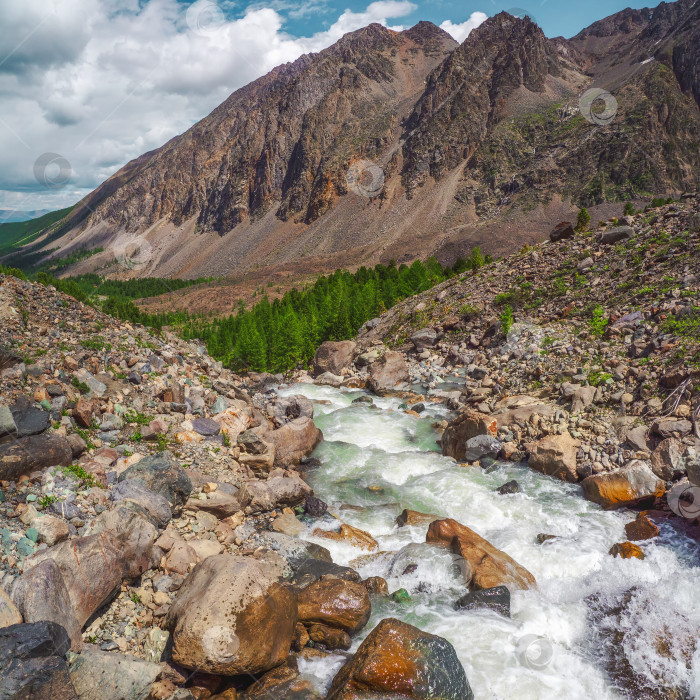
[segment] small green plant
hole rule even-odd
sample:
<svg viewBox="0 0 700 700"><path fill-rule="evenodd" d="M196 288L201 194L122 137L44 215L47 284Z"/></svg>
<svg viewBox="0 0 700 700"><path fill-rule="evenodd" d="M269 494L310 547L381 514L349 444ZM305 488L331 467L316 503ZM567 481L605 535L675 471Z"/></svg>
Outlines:
<svg viewBox="0 0 700 700"><path fill-rule="evenodd" d="M83 340L81 343L82 347L96 351L102 350L103 349L107 350L111 350L111 344L107 343L102 336L96 336L95 338Z"/></svg>
<svg viewBox="0 0 700 700"><path fill-rule="evenodd" d="M133 592L130 597L130 598L134 604L140 605L141 604L141 600L137 593Z"/></svg>
<svg viewBox="0 0 700 700"><path fill-rule="evenodd" d="M157 444L159 453L165 451L168 449L168 441L165 435L159 432L156 437Z"/></svg>
<svg viewBox="0 0 700 700"><path fill-rule="evenodd" d="M635 208L631 201L629 201L625 203L623 211L623 215L626 216L630 216L635 214L636 212Z"/></svg>
<svg viewBox="0 0 700 700"><path fill-rule="evenodd" d="M598 387L613 377L610 373L598 371L594 371L589 374L588 379L590 385L594 387Z"/></svg>
<svg viewBox="0 0 700 700"><path fill-rule="evenodd" d="M503 333L506 337L513 326L514 320L512 308L508 305L506 305L503 310L499 318L500 319L501 327Z"/></svg>
<svg viewBox="0 0 700 700"><path fill-rule="evenodd" d="M589 326L592 334L597 337L602 337L607 327L609 321L604 317L605 311L602 306L598 305L592 311Z"/></svg>
<svg viewBox="0 0 700 700"><path fill-rule="evenodd" d="M152 422L153 418L143 413L131 410L125 414L125 418L126 422L130 423L134 423L143 426L148 425Z"/></svg>
<svg viewBox="0 0 700 700"><path fill-rule="evenodd" d="M37 503L42 509L47 508L53 503L58 500L57 496L53 495L43 495L37 499Z"/></svg>
<svg viewBox="0 0 700 700"><path fill-rule="evenodd" d="M101 488L101 485L96 480L94 475L88 472L81 466L73 464L62 468L64 474L75 476L74 477L76 478L87 487L94 487L96 486Z"/></svg>
<svg viewBox="0 0 700 700"><path fill-rule="evenodd" d="M84 382L80 381L76 376L72 380L72 385L82 394L89 394L90 390L89 386Z"/></svg>
<svg viewBox="0 0 700 700"><path fill-rule="evenodd" d="M222 434L223 440L223 444L226 448L231 446L231 441L229 436L227 432L224 431Z"/></svg>
<svg viewBox="0 0 700 700"><path fill-rule="evenodd" d="M131 438L133 442L140 442L144 439L140 431L136 431L132 436L132 438Z"/></svg>
<svg viewBox="0 0 700 700"><path fill-rule="evenodd" d="M591 217L584 206L578 213L576 226L575 228L576 232L582 233L588 230L589 225L591 220Z"/></svg>

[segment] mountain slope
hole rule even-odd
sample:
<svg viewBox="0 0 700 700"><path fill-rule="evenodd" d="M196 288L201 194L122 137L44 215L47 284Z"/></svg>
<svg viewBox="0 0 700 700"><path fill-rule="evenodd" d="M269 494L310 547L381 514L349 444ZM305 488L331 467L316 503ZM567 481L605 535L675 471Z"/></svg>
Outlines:
<svg viewBox="0 0 700 700"><path fill-rule="evenodd" d="M474 30L461 46L429 22L398 33L375 24L353 33L319 54L304 56L241 89L189 131L127 165L77 206L62 228L40 242L47 250L102 246L106 252L81 263L76 272L100 267L111 273L126 273L113 263L127 234L147 237L148 263L125 274L195 277L203 275L253 274L264 280L274 273L297 277L309 272L436 255L445 263L479 245L496 255L541 239L555 223L585 204L598 219L620 213L611 203L696 189L700 173L698 87L699 5L683 0L650 10L626 10L594 24L572 39L548 39L533 22L501 13ZM617 101L614 119L603 125L579 111L579 97L592 86L610 91Z"/></svg>

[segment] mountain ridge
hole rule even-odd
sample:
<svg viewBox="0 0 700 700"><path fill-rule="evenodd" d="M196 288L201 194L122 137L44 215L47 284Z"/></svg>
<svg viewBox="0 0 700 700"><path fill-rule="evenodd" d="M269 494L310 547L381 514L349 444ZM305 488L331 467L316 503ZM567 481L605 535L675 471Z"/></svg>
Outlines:
<svg viewBox="0 0 700 700"><path fill-rule="evenodd" d="M104 247L106 252L81 263L76 273L99 267L113 274L178 276L227 275L290 266L301 274L305 269L329 269L436 255L445 263L478 244L497 255L544 237L552 225L583 205L596 207L607 217L609 203L697 189L700 162L693 134L700 131L698 51L698 7L686 0L648 10L627 10L595 23L571 39L548 39L536 24L501 12L473 31L461 45L428 21L400 33L375 24L347 35L331 47L279 67L233 94L207 117L161 147L130 162L79 204L63 226L39 243L62 254L81 247ZM605 127L581 115L577 102L590 86L614 91L616 118ZM145 238L151 251L148 264L136 271L113 265L121 241L137 236Z"/></svg>

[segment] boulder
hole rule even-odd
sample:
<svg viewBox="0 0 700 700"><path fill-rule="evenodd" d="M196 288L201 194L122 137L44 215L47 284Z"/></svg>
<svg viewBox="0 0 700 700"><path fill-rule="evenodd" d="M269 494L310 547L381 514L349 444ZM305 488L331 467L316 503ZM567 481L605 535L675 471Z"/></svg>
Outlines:
<svg viewBox="0 0 700 700"><path fill-rule="evenodd" d="M192 485L190 479L185 472L179 465L172 453L167 451L144 458L124 471L119 477L119 481L134 480L140 483L146 488L164 497L176 511L184 505L192 490Z"/></svg>
<svg viewBox="0 0 700 700"><path fill-rule="evenodd" d="M188 542L178 540L174 542L167 555L165 561L163 568L168 572L174 572L185 576L190 570L190 565L197 564L197 553Z"/></svg>
<svg viewBox="0 0 700 700"><path fill-rule="evenodd" d="M370 366L368 388L373 392L380 395L396 388L397 385L408 383L410 378L408 367L404 358L400 353L389 350Z"/></svg>
<svg viewBox="0 0 700 700"><path fill-rule="evenodd" d="M313 531L313 535L341 542L347 542L357 547L370 551L374 551L378 549L378 543L370 534L358 528L342 523L339 532L317 529Z"/></svg>
<svg viewBox="0 0 700 700"><path fill-rule="evenodd" d="M206 494L206 499L198 498L190 498L187 502L186 506L188 510L200 511L209 513L219 519L224 519L242 510L250 501L248 493L244 490L232 489L231 492L218 489L216 491Z"/></svg>
<svg viewBox="0 0 700 700"><path fill-rule="evenodd" d="M172 517L172 512L168 501L166 498L144 486L140 481L134 479L130 479L119 483L110 491L110 498L116 503L123 501L130 501L137 504L146 511L149 517L157 527L164 528Z"/></svg>
<svg viewBox="0 0 700 700"><path fill-rule="evenodd" d="M557 479L574 483L578 481L577 470L577 454L581 443L567 432L559 435L550 435L534 443L527 444L526 448L530 454L528 465L534 470Z"/></svg>
<svg viewBox="0 0 700 700"><path fill-rule="evenodd" d="M652 432L664 439L681 436L680 437L688 435L693 429L692 423L688 420L678 419L670 417L660 419L654 422L651 427Z"/></svg>
<svg viewBox="0 0 700 700"><path fill-rule="evenodd" d="M347 340L338 342L330 341L323 342L316 351L313 362L313 374L317 377L324 373L329 372L335 375L340 375L343 370L351 365L356 346L354 341Z"/></svg>
<svg viewBox="0 0 700 700"><path fill-rule="evenodd" d="M245 700L279 700L283 698L287 700L322 700L322 696L315 691L310 681L300 677L297 660L291 656L285 664L267 672L245 691ZM236 700L242 696L236 696L236 690L229 691L217 696L211 700Z"/></svg>
<svg viewBox="0 0 700 700"><path fill-rule="evenodd" d="M17 431L17 437L21 438L42 433L50 427L50 416L49 412L37 407L26 396L20 396L17 400L15 404L10 406L10 410L12 414Z"/></svg>
<svg viewBox="0 0 700 700"><path fill-rule="evenodd" d="M279 397L272 406L272 412L275 422L280 426L298 418L313 418L314 412L313 403L303 395L292 395L294 396Z"/></svg>
<svg viewBox="0 0 700 700"><path fill-rule="evenodd" d="M274 475L265 481L257 481L249 482L246 486L246 493L250 500L249 508L251 512L271 511L277 508L287 506L294 507L304 502L307 497L313 495L312 489L296 474L292 472L285 472L278 475Z"/></svg>
<svg viewBox="0 0 700 700"><path fill-rule="evenodd" d="M20 624L23 622L23 617L13 601L3 588L0 586L0 628L7 627L11 625Z"/></svg>
<svg viewBox="0 0 700 700"><path fill-rule="evenodd" d="M49 515L42 515L31 520L31 527L37 530L39 543L45 542L48 546L52 546L68 538L70 531L68 525L63 519Z"/></svg>
<svg viewBox="0 0 700 700"><path fill-rule="evenodd" d="M343 630L349 634L358 633L367 623L371 613L371 604L368 592L362 584L349 581L338 578L327 578L317 581L300 591L297 597L299 621L307 624L316 623Z"/></svg>
<svg viewBox="0 0 700 700"><path fill-rule="evenodd" d="M395 619L388 618L381 621L362 643L356 652L339 671L333 680L328 697L338 700L401 698L420 700L473 700L474 696L463 668L452 645L444 638L426 633L417 628Z"/></svg>
<svg viewBox="0 0 700 700"><path fill-rule="evenodd" d="M633 460L622 468L614 471L592 475L584 479L581 484L585 498L598 504L607 509L633 506L645 500L662 496L665 491L665 483L654 474L647 463L639 460Z"/></svg>
<svg viewBox="0 0 700 700"><path fill-rule="evenodd" d="M426 514L420 512L407 509L404 509L401 514L397 517L396 524L398 527L411 526L426 526L433 522L433 521L442 519L441 516Z"/></svg>
<svg viewBox="0 0 700 700"><path fill-rule="evenodd" d="M562 240L574 238L575 232L571 222L559 222L550 233L549 236L551 242L558 242Z"/></svg>
<svg viewBox="0 0 700 700"><path fill-rule="evenodd" d="M336 375L330 372L324 372L316 377L314 381L315 384L325 386L329 386L334 388L338 388L343 385L344 379L342 376Z"/></svg>
<svg viewBox="0 0 700 700"><path fill-rule="evenodd" d="M650 458L651 468L654 474L665 481L671 480L677 471L683 471L683 455L684 447L678 439L674 438L666 438L659 443L652 453Z"/></svg>
<svg viewBox="0 0 700 700"><path fill-rule="evenodd" d="M496 490L499 495L508 495L517 493L521 490L517 481L518 480L512 480L507 482L501 486Z"/></svg>
<svg viewBox="0 0 700 700"><path fill-rule="evenodd" d="M464 461L471 462L477 461L484 457L489 457L496 458L499 454L504 444L495 437L488 435L479 435L472 438L468 439L465 446Z"/></svg>
<svg viewBox="0 0 700 700"><path fill-rule="evenodd" d="M81 626L78 621L65 583L57 563L49 558L26 571L14 582L12 589L12 598L26 623L45 621L51 621L63 626L71 639L71 650L77 652L82 648Z"/></svg>
<svg viewBox="0 0 700 700"><path fill-rule="evenodd" d="M628 540L633 541L640 541L653 538L659 535L659 527L647 517L646 513L643 512L638 514L637 518L633 521L625 525L625 530Z"/></svg>
<svg viewBox="0 0 700 700"><path fill-rule="evenodd" d="M482 608L487 608L505 616L510 618L510 604L511 598L509 589L505 586L496 586L496 587L469 592L458 600L456 604L456 608L466 610Z"/></svg>
<svg viewBox="0 0 700 700"><path fill-rule="evenodd" d="M311 624L308 630L308 634L311 641L316 645L322 645L324 648L332 650L336 649L347 650L351 647L352 641L350 635L342 629L335 628L320 624Z"/></svg>
<svg viewBox="0 0 700 700"><path fill-rule="evenodd" d="M0 442L10 439L14 439L17 438L17 427L14 421L14 419L9 407L2 405L0 408Z"/></svg>
<svg viewBox="0 0 700 700"><path fill-rule="evenodd" d="M70 647L70 641L64 628L54 622L43 621L34 623L12 625L0 629L0 697L4 700L79 700L69 676L68 667L64 658Z"/></svg>
<svg viewBox="0 0 700 700"><path fill-rule="evenodd" d="M426 348L432 348L438 343L438 335L433 328L424 328L411 335L411 341L418 352L420 352Z"/></svg>
<svg viewBox="0 0 700 700"><path fill-rule="evenodd" d="M26 565L33 566L51 558L57 565L64 581L79 625L82 627L92 614L119 592L123 578L130 565L125 559L122 544L111 532L100 533L63 542L26 560Z"/></svg>
<svg viewBox="0 0 700 700"><path fill-rule="evenodd" d="M155 526L148 518L148 513L136 503L128 501L123 501L116 504L112 510L101 513L89 526L88 534L109 533L119 541L123 564L123 576L129 578L137 577L157 562L159 552L155 552L153 546L158 536L158 532Z"/></svg>
<svg viewBox="0 0 700 700"><path fill-rule="evenodd" d="M624 438L627 445L632 449L636 451L649 451L649 439L648 435L649 431L648 427L644 425L640 425L632 428L627 431Z"/></svg>
<svg viewBox="0 0 700 700"><path fill-rule="evenodd" d="M41 471L52 466L67 466L71 464L73 456L72 450L66 438L60 436L45 434L20 438L0 445L0 480L15 481L20 477L36 471Z"/></svg>
<svg viewBox="0 0 700 700"><path fill-rule="evenodd" d="M448 547L465 561L465 577L471 590L485 589L505 585L514 590L533 588L537 585L533 575L504 552L500 551L472 530L452 519L437 520L430 524L426 538L427 543Z"/></svg>
<svg viewBox="0 0 700 700"><path fill-rule="evenodd" d="M298 464L304 457L308 456L323 438L322 434L310 417L300 417L267 434L266 438L275 446L274 467L285 467Z"/></svg>
<svg viewBox="0 0 700 700"><path fill-rule="evenodd" d="M635 237L635 232L633 228L629 226L623 226L611 228L598 234L598 243L604 245L611 245L626 240L630 240Z"/></svg>
<svg viewBox="0 0 700 700"><path fill-rule="evenodd" d="M289 654L297 619L297 606L294 594L277 582L282 569L269 563L227 554L210 557L196 566L177 593L166 618L166 625L173 637L172 659L185 668L201 670L206 673L228 675L262 673L283 663Z"/></svg>
<svg viewBox="0 0 700 700"><path fill-rule="evenodd" d="M146 697L151 686L162 673L161 666L130 655L102 651L91 645L85 647L84 651L72 661L70 668L70 677L80 700L142 700Z"/></svg>

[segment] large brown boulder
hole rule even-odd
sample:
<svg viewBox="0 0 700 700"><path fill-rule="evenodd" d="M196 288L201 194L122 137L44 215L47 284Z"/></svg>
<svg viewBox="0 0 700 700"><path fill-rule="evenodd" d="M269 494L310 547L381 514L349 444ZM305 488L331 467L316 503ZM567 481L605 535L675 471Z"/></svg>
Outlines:
<svg viewBox="0 0 700 700"><path fill-rule="evenodd" d="M274 467L284 467L298 464L305 457L311 453L316 446L323 438L322 432L316 426L313 420L308 417L301 417L291 421L278 429L270 432L264 437L275 446Z"/></svg>
<svg viewBox="0 0 700 700"><path fill-rule="evenodd" d="M368 388L376 394L381 394L393 390L398 384L410 382L410 377L407 364L404 358L400 353L393 351L386 351L384 355L382 356L371 365L369 375Z"/></svg>
<svg viewBox="0 0 700 700"><path fill-rule="evenodd" d="M66 541L27 560L26 565L33 566L50 558L57 564L64 582L79 625L82 627L95 611L119 592L123 578L130 565L125 559L122 542L110 532L101 532L97 534Z"/></svg>
<svg viewBox="0 0 700 700"><path fill-rule="evenodd" d="M173 639L172 659L183 667L212 674L229 675L262 673L283 663L289 654L297 620L297 606L294 594L277 581L284 570L284 561L278 564L225 554L209 557L197 565L178 592L166 618L166 626L171 632Z"/></svg>
<svg viewBox="0 0 700 700"><path fill-rule="evenodd" d="M71 640L71 649L76 652L80 651L82 644L81 626L77 620L67 588L57 563L50 558L27 570L16 580L12 588L12 598L27 624L44 620L54 622L64 627Z"/></svg>
<svg viewBox="0 0 700 700"><path fill-rule="evenodd" d="M565 481L574 483L578 481L577 470L577 453L582 441L573 438L567 431L566 433L559 435L550 435L526 446L530 454L528 463L531 468L543 474Z"/></svg>
<svg viewBox="0 0 700 700"><path fill-rule="evenodd" d="M640 460L633 460L620 469L610 472L593 475L583 480L581 484L585 498L598 504L608 509L631 506L663 495L665 491L665 482L657 477L646 463Z"/></svg>
<svg viewBox="0 0 700 700"><path fill-rule="evenodd" d="M343 630L350 634L354 634L363 628L368 622L371 612L371 605L369 595L365 587L361 584L337 578L326 578L313 583L298 593L298 604L299 620L305 624L316 623Z"/></svg>
<svg viewBox="0 0 700 700"><path fill-rule="evenodd" d="M463 668L452 645L444 638L426 633L417 628L392 618L381 621L362 643L357 651L335 676L328 695L335 700L353 700L377 698L401 698L421 700L473 700L474 696Z"/></svg>
<svg viewBox="0 0 700 700"><path fill-rule="evenodd" d="M25 475L54 466L67 466L71 464L73 457L73 453L69 443L64 437L44 434L23 437L0 445L0 480L14 481Z"/></svg>
<svg viewBox="0 0 700 700"><path fill-rule="evenodd" d="M464 571L468 586L473 590L492 588L504 584L511 590L527 589L537 586L533 575L504 552L494 547L489 542L467 527L452 519L436 520L429 525L426 542L450 548L465 561Z"/></svg>
<svg viewBox="0 0 700 700"><path fill-rule="evenodd" d="M313 364L314 376L318 376L326 372L329 372L335 375L340 375L342 370L346 368L352 363L353 357L356 347L356 342L349 340L335 342L333 341L326 341L320 345L315 354Z"/></svg>

